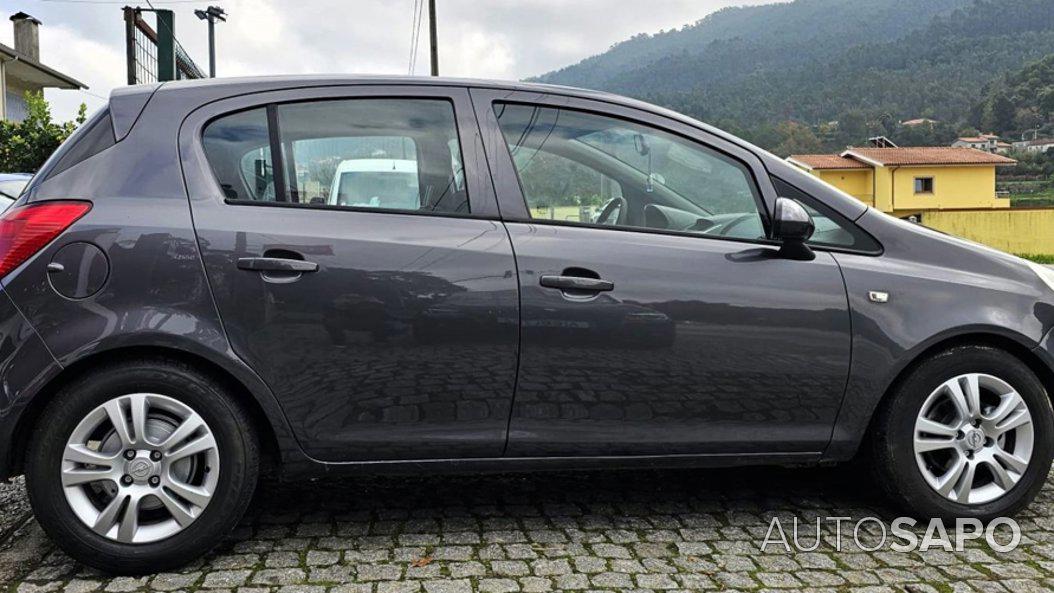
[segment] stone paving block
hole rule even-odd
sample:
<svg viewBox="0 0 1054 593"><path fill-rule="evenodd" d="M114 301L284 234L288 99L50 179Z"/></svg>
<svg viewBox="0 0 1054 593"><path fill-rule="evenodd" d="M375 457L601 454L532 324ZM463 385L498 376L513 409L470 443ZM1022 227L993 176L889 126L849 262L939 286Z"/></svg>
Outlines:
<svg viewBox="0 0 1054 593"><path fill-rule="evenodd" d="M547 475L373 478L305 484L280 484L266 489L234 533L205 558L168 573L141 577L116 577L79 565L57 549L32 519L0 545L0 593L469 593L523 593L553 591L717 591L819 593L1029 593L1054 590L1054 480L1020 518L1022 545L1012 553L998 553L977 539L965 551L949 552L938 547L904 554L885 547L870 552L851 544L852 522L842 526L842 550L834 549L834 530L824 524L817 549L787 551L781 546L760 547L773 517L798 520L803 544L816 543L810 526L822 517L893 517L882 501L832 470L765 470L714 471L721 479L698 479L711 473L699 471L557 473ZM879 531L871 524L860 530L873 539ZM287 511L288 500L298 500L298 512Z"/></svg>

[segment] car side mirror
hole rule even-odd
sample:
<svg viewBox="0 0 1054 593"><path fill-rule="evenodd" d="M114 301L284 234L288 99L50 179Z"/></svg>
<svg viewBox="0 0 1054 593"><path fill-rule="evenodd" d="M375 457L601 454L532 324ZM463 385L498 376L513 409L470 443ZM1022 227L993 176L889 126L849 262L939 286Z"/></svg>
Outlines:
<svg viewBox="0 0 1054 593"><path fill-rule="evenodd" d="M780 197L776 200L773 224L773 236L781 242L780 255L789 259L813 259L814 255L806 243L815 230L814 221L802 205L793 199Z"/></svg>

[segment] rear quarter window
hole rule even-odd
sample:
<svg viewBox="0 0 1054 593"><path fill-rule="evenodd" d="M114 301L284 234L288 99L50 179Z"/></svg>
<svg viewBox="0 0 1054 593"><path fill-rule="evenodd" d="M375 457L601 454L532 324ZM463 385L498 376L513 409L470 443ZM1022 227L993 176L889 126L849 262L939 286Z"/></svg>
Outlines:
<svg viewBox="0 0 1054 593"><path fill-rule="evenodd" d="M45 163L31 182L31 186L51 178L116 144L109 108L105 108L97 112L67 139Z"/></svg>
<svg viewBox="0 0 1054 593"><path fill-rule="evenodd" d="M266 109L262 107L225 116L212 122L205 128L202 142L208 161L226 199L233 200L276 201L276 189L274 185L274 165L270 148L268 122Z"/></svg>

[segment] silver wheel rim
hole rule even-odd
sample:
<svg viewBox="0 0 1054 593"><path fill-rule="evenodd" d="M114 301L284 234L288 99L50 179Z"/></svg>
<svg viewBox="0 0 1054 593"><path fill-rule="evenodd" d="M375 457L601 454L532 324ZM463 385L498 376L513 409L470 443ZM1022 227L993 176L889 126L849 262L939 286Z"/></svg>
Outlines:
<svg viewBox="0 0 1054 593"><path fill-rule="evenodd" d="M117 397L94 409L75 428L64 449L60 475L66 500L80 521L98 534L115 541L132 544L150 543L170 537L184 530L201 515L214 494L220 470L217 443L207 423L190 407L172 398L156 394L137 393Z"/></svg>
<svg viewBox="0 0 1054 593"><path fill-rule="evenodd" d="M1001 498L1016 485L1027 470L1034 446L1034 427L1028 406L1012 386L995 376L979 373L969 373L947 380L930 394L921 408L914 429L913 443L918 468L931 488L944 497L962 504L982 504Z"/></svg>

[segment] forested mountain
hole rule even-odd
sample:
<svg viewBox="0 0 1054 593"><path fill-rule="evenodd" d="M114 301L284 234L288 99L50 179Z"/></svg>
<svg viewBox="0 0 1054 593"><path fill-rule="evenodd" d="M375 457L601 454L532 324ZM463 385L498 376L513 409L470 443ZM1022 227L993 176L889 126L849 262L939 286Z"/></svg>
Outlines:
<svg viewBox="0 0 1054 593"><path fill-rule="evenodd" d="M791 3L724 9L680 30L637 36L570 67L538 77L538 81L608 90L662 104L737 132L771 149L785 143L834 145L861 140L869 133L894 134L897 121L926 116L945 122L938 135L950 136L966 125L980 125L977 106L994 80L1054 52L1054 0L797 0ZM813 140L804 137L801 126L814 134ZM855 129L828 124L845 121Z"/></svg>
<svg viewBox="0 0 1054 593"><path fill-rule="evenodd" d="M1029 131L1038 133L1054 117L1054 53L1019 70L1008 73L1001 79L986 85L982 98L975 105L970 115L970 122L975 128L999 130L1004 133L1020 132L1027 135Z"/></svg>

